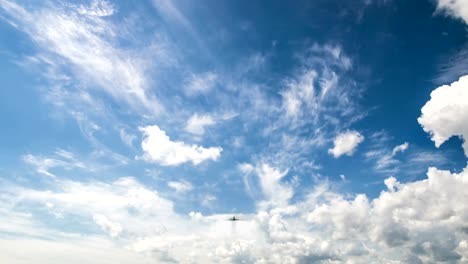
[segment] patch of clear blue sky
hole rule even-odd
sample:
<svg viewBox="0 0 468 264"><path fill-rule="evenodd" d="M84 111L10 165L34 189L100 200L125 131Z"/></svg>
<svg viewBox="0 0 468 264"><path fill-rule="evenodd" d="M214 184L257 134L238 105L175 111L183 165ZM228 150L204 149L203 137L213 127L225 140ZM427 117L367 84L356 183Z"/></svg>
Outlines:
<svg viewBox="0 0 468 264"><path fill-rule="evenodd" d="M205 1L174 1L189 25L157 10L151 2L139 1L120 1L115 3L118 12L108 19L116 23L125 23L124 18L131 20L134 39L121 39L118 44L122 48L132 48L150 45L155 38L162 40L169 51L168 57L176 61L160 67L159 62L147 73L155 77L151 84L160 101L172 111L179 109L185 114L175 113L176 118L187 117L189 113L208 113L228 111L240 99L233 96L226 102L215 95L190 97L181 92L188 75L213 72L235 84L256 84L267 94L272 102L280 100L280 92L285 89L285 80L294 77L300 64L300 54L313 45L338 45L353 62L353 69L343 74L356 82L356 87L363 90L361 96L353 98L365 117L346 128L359 130L367 138L351 158L346 156L335 159L326 152L331 142L304 153L306 159L314 160L322 168L312 172L290 169L287 180L296 175L300 178L297 194L314 186L311 174L328 177L333 181L339 181L339 175L344 174L348 181L339 185L344 192L365 193L374 198L383 188L383 180L392 174L374 171L374 161L364 159L364 153L373 147L370 135L383 130L389 138L379 147L390 149L404 142L410 142L410 148L401 157L403 168L393 174L403 181L425 178L425 167L436 165L442 169L461 169L467 164L456 138L436 149L416 120L431 91L439 85L440 65L466 45L466 28L462 23L434 13L435 7L431 1L373 1L370 5L361 1ZM269 149L278 136L264 137L260 131L271 119L251 123L244 141L245 148L235 149L229 145L233 137L245 134L244 117L236 117L210 129L201 141L195 141L182 130L187 119L173 119L163 116L146 119L136 114L126 114L123 108L108 98L103 101L114 108L119 121L139 137L134 141L135 149L130 150L124 146L115 132L96 134L97 139L113 150L129 158L129 164L106 169L97 173L63 171L69 177L87 179L109 179L132 175L147 185L168 194L167 181L184 179L193 183L194 191L175 204L180 211L251 211L255 205L245 192L238 163L254 163L256 157ZM54 109L43 97L41 87L50 85L38 71L28 71L18 63L25 57L35 55L37 48L30 38L2 20L0 24L0 118L2 125L0 141L1 177L8 179L25 175L38 179L22 161L21 156L28 153L47 155L60 147L86 157L93 149L72 119L55 115ZM219 161L209 161L199 166L185 164L175 167L165 167L133 159L141 154L138 126L157 124L173 139L182 140L207 146L222 146L224 150ZM441 153L448 159L437 164L411 164L408 157L416 152ZM263 66L247 73L243 71L254 54L266 59ZM199 202L207 192L219 198L213 208L203 208ZM337 131L330 128L327 132L331 139ZM112 125L109 121L98 120L103 126ZM227 87L214 87L220 90L227 91ZM32 8L38 3L28 2Z"/></svg>

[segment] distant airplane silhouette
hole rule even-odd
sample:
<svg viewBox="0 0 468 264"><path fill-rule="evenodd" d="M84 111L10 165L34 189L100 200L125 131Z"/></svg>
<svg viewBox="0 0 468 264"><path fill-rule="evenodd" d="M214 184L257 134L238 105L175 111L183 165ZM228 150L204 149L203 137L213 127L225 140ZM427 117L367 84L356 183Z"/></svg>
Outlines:
<svg viewBox="0 0 468 264"><path fill-rule="evenodd" d="M226 220L231 221L239 221L240 219L235 217L234 215L233 217L232 217Z"/></svg>

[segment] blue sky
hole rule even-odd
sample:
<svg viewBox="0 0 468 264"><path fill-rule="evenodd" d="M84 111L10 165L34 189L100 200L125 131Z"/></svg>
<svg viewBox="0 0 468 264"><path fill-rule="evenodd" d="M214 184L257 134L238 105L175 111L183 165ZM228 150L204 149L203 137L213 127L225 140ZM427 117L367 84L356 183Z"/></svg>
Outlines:
<svg viewBox="0 0 468 264"><path fill-rule="evenodd" d="M465 0L368 1L168 1L20 1L0 0L0 94L0 119L2 123L0 142L0 242L1 262L10 263L60 263L74 261L82 263L244 263L465 263L468 259L466 188L468 184L466 167L468 126L468 89L467 44L468 5ZM243 221L231 223L225 219L237 214Z"/></svg>

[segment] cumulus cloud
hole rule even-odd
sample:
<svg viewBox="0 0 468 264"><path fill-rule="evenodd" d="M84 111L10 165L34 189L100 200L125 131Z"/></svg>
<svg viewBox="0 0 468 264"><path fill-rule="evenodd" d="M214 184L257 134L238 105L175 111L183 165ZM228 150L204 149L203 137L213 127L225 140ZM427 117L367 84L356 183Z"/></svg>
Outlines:
<svg viewBox="0 0 468 264"><path fill-rule="evenodd" d="M95 181L86 184L69 180L54 182L51 190L37 190L2 184L2 195L0 202L15 202L17 210L28 205L39 207L47 202L55 204L52 209L63 213L65 219L72 217L82 223L93 222L107 233L110 239L119 237L126 248L134 250L145 256L150 255L158 261L217 263L223 262L310 263L388 263L431 263L435 262L462 263L467 260L466 231L468 219L468 204L461 202L468 199L468 169L458 174L431 168L427 171L427 179L408 183L400 183L393 177L384 181L389 191L384 191L374 200L363 194L352 196L335 193L327 183L319 184L302 199L293 202L287 199L271 207L261 209L250 215L237 215L245 220L233 223L225 220L232 215L218 214L205 216L196 212L186 216L175 213L171 201L160 197L156 191L149 189L132 178L122 178L110 183ZM284 178L285 172L261 164L258 168L243 166L247 171L256 170L265 178L263 186L266 193L272 195L274 191L288 193L287 188L278 186L279 180ZM6 249L2 246L0 259L12 254L3 254ZM36 245L47 245L48 241L38 242L34 240ZM8 210L0 212L11 216L14 211ZM2 239L0 244L8 243L11 239ZM112 249L105 249L107 253L112 254Z"/></svg>
<svg viewBox="0 0 468 264"><path fill-rule="evenodd" d="M155 162L167 166L173 166L188 162L191 162L196 165L206 160L217 160L221 154L222 148L220 147L212 147L206 148L196 145L189 145L181 141L171 141L168 135L157 126L153 125L139 128L145 137L141 144L144 154L143 158L148 161Z"/></svg>
<svg viewBox="0 0 468 264"><path fill-rule="evenodd" d="M466 1L462 0L437 0L437 11L442 12L447 15L459 19L463 20L467 25L468 23L468 4Z"/></svg>
<svg viewBox="0 0 468 264"><path fill-rule="evenodd" d="M444 85L437 88L431 92L431 98L421 109L421 115L418 119L419 124L421 125L425 132L429 133L437 148L438 147L453 136L457 136L464 140L463 146L466 157L468 154L468 143L466 140L468 137L468 80L468 76L462 76L459 80L454 82L450 85Z"/></svg>
<svg viewBox="0 0 468 264"><path fill-rule="evenodd" d="M468 204L461 202L468 200L468 167L460 173L452 173L434 168L429 168L426 179L401 184L394 176L385 180L388 191L382 191L377 198L370 199L364 194L350 196L334 192L327 182L318 184L301 199L292 202L293 189L282 181L288 173L263 163L255 167L248 164L243 164L238 167L245 173L256 172L260 187L269 206L259 206L259 211L250 215L240 215L245 221L229 223L226 215L216 215L205 216L195 212L185 217L174 212L172 202L159 196L157 192L149 189L132 178L122 178L110 183L98 182L82 183L69 180L54 181L51 190L37 190L3 184L0 204L10 204L13 200L18 208L25 208L25 205L52 204L46 210L54 210L66 217L77 216L84 221L91 219L112 237L125 236L126 247L141 253L149 253L160 262L199 262L208 263L231 262L288 263L402 263L463 263L467 261L467 247L466 233L468 218ZM0 210L0 214L16 220L0 225L0 231L13 225L28 225L29 221L17 221L31 216L8 210ZM151 126L147 137L158 133L168 138L157 126ZM405 143L396 147L392 154L405 149ZM449 122L459 123L458 118ZM458 97L450 97L457 102ZM70 154L63 152L62 157Z"/></svg>
<svg viewBox="0 0 468 264"><path fill-rule="evenodd" d="M336 136L334 140L334 147L328 150L328 153L332 154L335 158L337 158L343 155L346 155L351 156L354 152L354 151L359 144L364 141L364 136L362 136L359 132L355 131L346 131Z"/></svg>
<svg viewBox="0 0 468 264"><path fill-rule="evenodd" d="M286 181L289 170L264 163L255 165L243 164L238 168L247 175L255 176L261 196L258 206L251 214L238 214L243 221L225 221L233 215L220 214L204 215L197 211L186 215L175 212L173 202L131 176L112 180L71 180L55 179L40 186L22 187L0 180L0 220L0 254L0 262L9 263L53 262L66 263L166 263L170 262L189 263L425 263L466 263L468 259L468 204L463 202L468 200L468 169L458 173L429 168L426 179L401 184L394 176L383 181L387 188L374 199L364 194L353 195L337 193L326 181L318 183L296 198L292 184ZM204 147L171 140L158 126L139 127L145 136L141 144L146 160L169 166L191 162L195 165L207 160L218 160L222 149L218 147ZM434 97L424 106L437 111L424 110L420 122L427 132L444 135L439 145L455 134L467 138L464 124L466 105L459 99L466 94L461 94L440 100L440 95ZM322 80L313 79L310 71L305 71L306 81L289 94L285 89L282 103L290 118L300 116L310 109L322 109L305 101L310 92L314 92L313 101L318 102L337 89L334 72L324 73ZM350 155L365 138L356 131L348 131L335 137L334 147L328 151L336 157ZM25 160L38 167L43 173L54 167L64 165L61 161L73 159L73 154L60 150L52 161L26 156ZM329 47L324 49L344 70L352 67L339 48ZM48 221L47 213L57 214L74 223L72 228L65 227L57 233L57 225ZM172 181L167 183L170 188L186 192L192 184L182 181ZM201 198L203 206L209 207L217 198L210 193ZM303 146L297 138L284 137L283 145ZM387 150L393 156L408 149L408 143ZM437 117L442 112L448 131L443 130ZM166 4L167 12L177 13L168 1L159 1ZM17 248L23 248L29 254L18 254ZM311 89L316 80L321 89ZM288 95L293 99L289 110ZM12 230L22 237L12 237Z"/></svg>
<svg viewBox="0 0 468 264"><path fill-rule="evenodd" d="M216 123L213 117L209 115L201 115L195 114L191 116L187 122L185 129L185 131L189 132L196 135L203 135L205 132L205 127L213 125Z"/></svg>

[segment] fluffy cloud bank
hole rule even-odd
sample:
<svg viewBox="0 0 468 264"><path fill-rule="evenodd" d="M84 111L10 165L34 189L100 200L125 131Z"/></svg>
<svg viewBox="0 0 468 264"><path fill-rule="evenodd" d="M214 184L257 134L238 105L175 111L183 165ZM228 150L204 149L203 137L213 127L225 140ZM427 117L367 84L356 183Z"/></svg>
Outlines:
<svg viewBox="0 0 468 264"><path fill-rule="evenodd" d="M172 202L161 197L156 191L149 189L132 178L122 178L110 183L94 181L86 184L68 180L55 182L52 190L43 191L5 185L2 189L2 202L13 202L16 211L28 205L54 213L60 213L62 221L77 220L81 228L90 226L86 223L94 223L100 229L92 231L96 235L103 231L116 244L98 254L113 253L118 246L138 252L143 259L155 258L157 262L196 263L438 263L465 263L468 259L467 241L468 204L460 201L468 201L468 170L455 174L430 167L425 180L408 183L399 183L394 177L385 180L388 190L381 193L379 197L372 199L363 194L350 197L332 191L327 183L319 184L300 201L292 202L288 201L250 215L238 215L245 221L233 222L225 221L230 215L218 214L206 216L195 212L185 216L174 212ZM271 179L274 183L263 186L272 200L285 195L268 192L276 188L286 173L264 165L258 167L258 177ZM0 231L4 232L19 220L12 221L12 212L0 211L9 221L0 225ZM0 240L0 260L6 260L12 254L6 254L8 239ZM49 246L51 242L34 239L25 244ZM24 227L27 220L36 219L31 215L22 214L25 222L19 222ZM88 238L80 236L75 244L80 244ZM57 240L58 233L50 232L48 235ZM61 247L72 247L65 242ZM49 256L57 255L49 251ZM20 261L27 256L19 256ZM39 252L31 251L39 256ZM99 239L106 240L102 235Z"/></svg>
<svg viewBox="0 0 468 264"><path fill-rule="evenodd" d="M221 154L222 148L220 147L214 147L206 148L196 145L188 145L180 141L171 141L168 135L157 126L153 124L153 126L140 127L139 129L143 132L145 137L141 144L142 148L145 153L143 157L145 160L160 163L161 165L172 166L188 162L191 162L196 165L206 160L217 160Z"/></svg>
<svg viewBox="0 0 468 264"><path fill-rule="evenodd" d="M351 156L356 148L363 140L364 142L364 138L359 132L355 131L346 131L346 132L339 134L334 140L334 147L328 150L328 152L334 156L336 158L337 158L345 154L349 156Z"/></svg>
<svg viewBox="0 0 468 264"><path fill-rule="evenodd" d="M457 136L464 139L463 147L466 156L468 156L468 142L465 141L468 137L468 76L462 76L459 80L454 82L450 85L443 85L434 90L431 94L431 99L425 104L421 110L422 113L418 120L425 132L427 132L431 135L431 139L435 142L436 147L438 147L443 143L453 136Z"/></svg>

